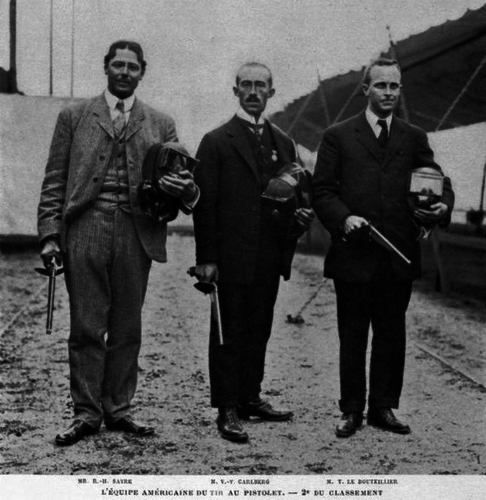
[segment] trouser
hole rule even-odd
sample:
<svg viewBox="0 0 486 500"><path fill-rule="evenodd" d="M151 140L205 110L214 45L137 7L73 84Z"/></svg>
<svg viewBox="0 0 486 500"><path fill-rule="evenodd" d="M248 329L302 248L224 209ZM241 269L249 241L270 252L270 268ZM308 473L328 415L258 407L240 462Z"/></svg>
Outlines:
<svg viewBox="0 0 486 500"><path fill-rule="evenodd" d="M211 392L211 407L231 406L257 399L261 391L261 386L264 376L266 349L271 333L275 306L279 288L283 243L270 224L262 224L259 241L254 279L248 283L219 282L218 286L224 345L219 345L213 320L211 322L209 348L209 369Z"/></svg>
<svg viewBox="0 0 486 500"><path fill-rule="evenodd" d="M338 329L340 344L340 383L341 397L339 405L342 412L363 412L366 400L366 356L370 323L373 331L371 346L368 407L373 409L385 407L398 408L403 382L406 345L406 313L411 295L412 281L399 281L394 278L390 263L385 259L368 283L350 283L334 279L337 302Z"/></svg>
<svg viewBox="0 0 486 500"><path fill-rule="evenodd" d="M70 384L75 416L98 429L103 419L114 420L127 414L137 385L138 357L141 344L141 314L152 260L146 254L137 235L132 216L119 209L112 213L107 213L91 208L74 221L68 230L66 242L67 251L65 260L66 274L66 283L70 301L71 327L68 343L70 371Z"/></svg>

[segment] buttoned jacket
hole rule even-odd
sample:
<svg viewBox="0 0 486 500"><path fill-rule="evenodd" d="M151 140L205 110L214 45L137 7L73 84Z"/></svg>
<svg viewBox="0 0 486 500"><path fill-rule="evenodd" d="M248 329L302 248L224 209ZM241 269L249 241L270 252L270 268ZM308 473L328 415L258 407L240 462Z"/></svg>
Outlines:
<svg viewBox="0 0 486 500"><path fill-rule="evenodd" d="M104 94L101 95L67 107L60 112L55 129L47 163L38 211L38 233L41 241L50 236L60 236L64 247L66 229L73 220L94 204L97 198L112 156L116 150L116 142L109 110ZM130 207L139 237L148 256L152 259L163 262L167 259L165 246L167 231L166 224L157 222L151 219L140 210L137 189L142 180L142 164L148 149L152 144L177 141L175 123L171 117L148 106L136 97L131 111L125 134Z"/></svg>
<svg viewBox="0 0 486 500"><path fill-rule="evenodd" d="M220 281L239 283L247 283L253 279L259 251L266 251L258 248L260 225L262 213L260 184L257 164L247 137L236 115L228 122L204 136L198 149L197 157L200 161L195 171L195 180L200 189L200 198L193 214L196 243L196 260L197 264L214 263L218 265ZM295 162L297 158L295 145L292 140L273 124L270 124L278 157L281 163ZM291 264L296 244L296 239L282 241L283 258L281 268L281 274L285 279L289 278Z"/></svg>
<svg viewBox="0 0 486 500"><path fill-rule="evenodd" d="M442 172L429 145L426 133L421 129L398 118L393 118L386 152L381 148L363 111L358 115L328 128L324 133L319 149L313 179L313 207L318 218L332 236L331 247L325 260L325 276L351 282L361 282L369 280L379 260L384 254L374 241L345 242L342 237L343 223L347 216L354 215L367 219L411 261L411 265L404 264L399 258L392 257L396 276L401 279L414 279L420 275L420 245L417 239L417 227L412 219L408 198L411 170L420 167L430 167ZM454 195L449 178L445 177L443 201L448 207L448 215L441 225L448 225L454 202Z"/></svg>

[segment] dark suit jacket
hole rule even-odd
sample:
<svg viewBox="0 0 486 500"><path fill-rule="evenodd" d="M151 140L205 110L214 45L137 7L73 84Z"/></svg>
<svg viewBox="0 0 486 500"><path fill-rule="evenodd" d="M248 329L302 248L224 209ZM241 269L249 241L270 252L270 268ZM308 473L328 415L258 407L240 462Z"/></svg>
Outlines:
<svg viewBox="0 0 486 500"><path fill-rule="evenodd" d="M431 167L440 171L440 167L435 163L433 154L424 131L397 118L393 118L386 155L382 158L382 151L363 111L358 115L328 128L324 133L319 150L313 180L313 207L319 219L332 236L331 248L326 258L324 276L351 282L364 282L370 278L382 253L375 242L344 243L341 238L342 225L346 216L352 214L366 218L407 257L412 261L411 267L394 258L393 262L397 277L404 279L414 279L420 275L420 245L417 239L417 230L407 203L411 170L420 167ZM443 201L449 208L449 215L442 225L448 225L454 202L450 179L446 178Z"/></svg>
<svg viewBox="0 0 486 500"><path fill-rule="evenodd" d="M200 189L200 198L193 214L196 244L196 263L201 264L213 262L218 265L220 282L246 283L252 280L255 270L258 248L261 214L261 195L257 166L247 138L236 116L228 122L204 136L198 149L197 157L200 161L195 171L195 180ZM296 161L296 150L293 141L275 126L271 124L276 144L277 151L282 164ZM290 268L297 240L286 240L284 244L284 257L281 272L285 279L290 278Z"/></svg>
<svg viewBox="0 0 486 500"><path fill-rule="evenodd" d="M60 112L50 149L38 212L38 230L41 241L49 236L59 235L64 243L65 231L71 221L87 209L96 201L105 176L113 149L114 138L112 122L104 93L94 98L67 107ZM137 187L142 180L142 164L148 149L152 144L178 141L174 122L171 117L153 109L136 98L130 114L125 136L128 171L130 205L138 234L148 256L153 259L162 262L166 261L166 224L153 221L141 212L137 195Z"/></svg>

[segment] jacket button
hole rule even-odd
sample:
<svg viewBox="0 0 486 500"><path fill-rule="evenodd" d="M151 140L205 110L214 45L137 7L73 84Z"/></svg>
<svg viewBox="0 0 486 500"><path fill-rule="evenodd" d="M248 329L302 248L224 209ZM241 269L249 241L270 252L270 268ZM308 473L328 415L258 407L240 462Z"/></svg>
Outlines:
<svg viewBox="0 0 486 500"><path fill-rule="evenodd" d="M98 182L98 177L94 177L93 180L93 182L96 182L94 183Z"/></svg>
<svg viewBox="0 0 486 500"><path fill-rule="evenodd" d="M101 161L105 160L105 156L104 155L100 155L99 158L100 162Z"/></svg>

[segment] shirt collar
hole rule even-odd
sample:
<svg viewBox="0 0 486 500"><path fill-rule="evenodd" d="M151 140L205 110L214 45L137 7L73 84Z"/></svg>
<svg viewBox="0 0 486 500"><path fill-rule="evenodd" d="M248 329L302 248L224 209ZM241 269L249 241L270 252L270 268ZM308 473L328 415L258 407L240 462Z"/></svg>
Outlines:
<svg viewBox="0 0 486 500"><path fill-rule="evenodd" d="M105 98L108 105L111 111L114 111L117 103L120 99L112 94L107 88L105 91ZM125 113L129 112L132 108L134 103L135 98L135 94L132 94L131 96L125 99L122 99L124 106Z"/></svg>
<svg viewBox="0 0 486 500"><path fill-rule="evenodd" d="M244 109L240 107L237 112L237 116L251 123L252 124L264 124L265 120L265 115L262 113L258 122L256 121L255 117L247 113Z"/></svg>
<svg viewBox="0 0 486 500"><path fill-rule="evenodd" d="M367 106L365 114L368 121L372 127L377 127L378 125L377 123L378 121L384 119L379 117L369 108L371 107ZM390 130L392 120L393 116L392 112L385 120L387 124L388 130Z"/></svg>

